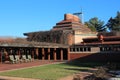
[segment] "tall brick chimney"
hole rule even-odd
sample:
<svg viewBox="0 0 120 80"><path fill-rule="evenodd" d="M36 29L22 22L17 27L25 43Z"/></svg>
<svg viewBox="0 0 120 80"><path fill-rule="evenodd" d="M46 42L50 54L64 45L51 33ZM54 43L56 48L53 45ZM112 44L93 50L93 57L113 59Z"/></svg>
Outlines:
<svg viewBox="0 0 120 80"><path fill-rule="evenodd" d="M70 20L74 22L80 22L80 18L78 16L70 14L65 14L64 16L64 20Z"/></svg>

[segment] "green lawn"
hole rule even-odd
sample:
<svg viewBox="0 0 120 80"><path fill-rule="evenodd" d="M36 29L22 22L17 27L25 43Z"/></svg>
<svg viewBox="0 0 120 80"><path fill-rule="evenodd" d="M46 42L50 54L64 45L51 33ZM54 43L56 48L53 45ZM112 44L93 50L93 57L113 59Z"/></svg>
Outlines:
<svg viewBox="0 0 120 80"><path fill-rule="evenodd" d="M56 80L63 77L74 74L75 73L83 70L87 70L90 68L88 67L82 67L74 65L62 64L50 64L52 65L48 65L36 67L24 69L15 70L11 71L3 72L0 73L1 76L10 76L17 77L28 78L32 78L46 80Z"/></svg>

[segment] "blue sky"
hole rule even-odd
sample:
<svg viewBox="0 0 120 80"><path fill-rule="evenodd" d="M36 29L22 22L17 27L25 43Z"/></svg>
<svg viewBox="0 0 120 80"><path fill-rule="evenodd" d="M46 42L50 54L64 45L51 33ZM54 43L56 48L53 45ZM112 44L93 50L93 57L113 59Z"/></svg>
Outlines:
<svg viewBox="0 0 120 80"><path fill-rule="evenodd" d="M20 37L24 37L23 33L27 32L38 31L43 31L52 29L53 26L57 24L56 23L62 20L63 20L65 12L66 13L71 13L80 12L82 7L82 10L84 14L84 21L88 21L90 18L97 17L101 20L107 22L107 20L111 17L115 17L118 10L119 12L120 10L120 0L0 0L0 36L7 36Z"/></svg>

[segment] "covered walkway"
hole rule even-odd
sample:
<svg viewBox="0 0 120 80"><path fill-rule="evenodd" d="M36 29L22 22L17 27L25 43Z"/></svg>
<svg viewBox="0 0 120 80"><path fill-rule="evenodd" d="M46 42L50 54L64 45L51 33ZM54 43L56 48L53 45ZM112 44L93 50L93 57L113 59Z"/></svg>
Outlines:
<svg viewBox="0 0 120 80"><path fill-rule="evenodd" d="M44 43L40 42L42 43L38 42L40 43L34 42L19 43L11 42L13 43L6 42L4 43L0 43L0 61L1 63L7 61L9 61L9 56L11 55L16 56L14 55L18 55L20 59L22 56L22 55L26 55L26 58L28 58L28 54L29 56L30 54L33 59L44 60L55 60L53 61L59 60L63 61L64 60L69 60L69 55L70 57L68 45L64 45L51 43Z"/></svg>

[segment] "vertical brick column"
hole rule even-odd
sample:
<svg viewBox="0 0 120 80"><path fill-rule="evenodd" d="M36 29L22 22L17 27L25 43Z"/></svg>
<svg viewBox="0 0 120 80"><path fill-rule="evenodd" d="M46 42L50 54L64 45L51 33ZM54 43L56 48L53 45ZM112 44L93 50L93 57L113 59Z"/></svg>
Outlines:
<svg viewBox="0 0 120 80"><path fill-rule="evenodd" d="M55 47L53 53L54 57L54 61L56 61L56 49Z"/></svg>
<svg viewBox="0 0 120 80"><path fill-rule="evenodd" d="M2 54L0 49L0 61L2 65Z"/></svg>
<svg viewBox="0 0 120 80"><path fill-rule="evenodd" d="M50 48L48 48L48 60L50 60Z"/></svg>
<svg viewBox="0 0 120 80"><path fill-rule="evenodd" d="M66 53L69 61L70 59L70 49L68 47L67 52L68 53Z"/></svg>
<svg viewBox="0 0 120 80"><path fill-rule="evenodd" d="M8 60L9 56L8 57L8 53L5 48L3 49L5 57L5 61Z"/></svg>
<svg viewBox="0 0 120 80"><path fill-rule="evenodd" d="M34 61L34 50L32 50L32 57Z"/></svg>
<svg viewBox="0 0 120 80"><path fill-rule="evenodd" d="M38 59L39 52L39 49L37 48L35 48L35 51Z"/></svg>
<svg viewBox="0 0 120 80"><path fill-rule="evenodd" d="M20 59L21 54L20 53L20 49L17 49L17 54L19 57Z"/></svg>
<svg viewBox="0 0 120 80"><path fill-rule="evenodd" d="M45 54L44 56L45 51L44 53L44 48L42 48L42 60L46 59L45 58Z"/></svg>
<svg viewBox="0 0 120 80"><path fill-rule="evenodd" d="M60 52L61 58L61 62L63 59L63 50L61 48Z"/></svg>
<svg viewBox="0 0 120 80"><path fill-rule="evenodd" d="M20 55L20 49L17 49L17 55L21 56Z"/></svg>

